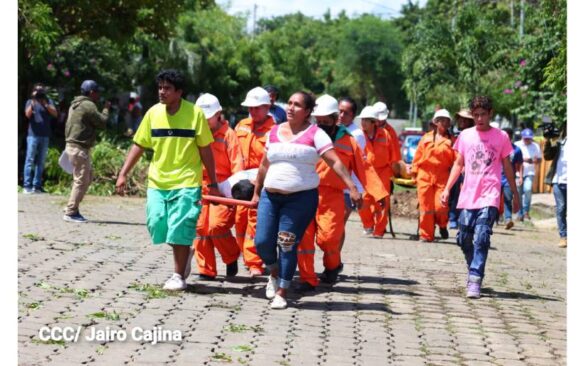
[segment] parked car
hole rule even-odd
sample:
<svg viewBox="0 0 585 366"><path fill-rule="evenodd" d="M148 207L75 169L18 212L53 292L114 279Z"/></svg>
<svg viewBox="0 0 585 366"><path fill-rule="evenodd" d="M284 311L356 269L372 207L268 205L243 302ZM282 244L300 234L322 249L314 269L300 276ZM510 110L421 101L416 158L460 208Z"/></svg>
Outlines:
<svg viewBox="0 0 585 366"><path fill-rule="evenodd" d="M409 134L404 136L404 140L401 147L401 154L403 161L407 164L411 164L413 160L417 147L422 137L422 134Z"/></svg>
<svg viewBox="0 0 585 366"><path fill-rule="evenodd" d="M407 128L401 132L399 136L399 141L401 154L403 161L407 164L411 164L419 142L424 133L421 128Z"/></svg>

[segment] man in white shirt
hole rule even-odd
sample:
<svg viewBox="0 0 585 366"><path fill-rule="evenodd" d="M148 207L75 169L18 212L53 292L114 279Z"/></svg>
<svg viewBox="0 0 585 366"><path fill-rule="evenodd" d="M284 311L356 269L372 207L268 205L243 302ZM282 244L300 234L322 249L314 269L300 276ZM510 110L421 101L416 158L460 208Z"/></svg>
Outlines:
<svg viewBox="0 0 585 366"><path fill-rule="evenodd" d="M536 169L539 165L542 159L542 155L539 145L533 141L533 131L527 127L521 132L522 140L515 143L515 145L521 149L523 158L523 175L522 183L519 187L519 191L521 199L521 207L518 216L518 220L523 221L524 219L531 220L529 213L530 209L533 183Z"/></svg>

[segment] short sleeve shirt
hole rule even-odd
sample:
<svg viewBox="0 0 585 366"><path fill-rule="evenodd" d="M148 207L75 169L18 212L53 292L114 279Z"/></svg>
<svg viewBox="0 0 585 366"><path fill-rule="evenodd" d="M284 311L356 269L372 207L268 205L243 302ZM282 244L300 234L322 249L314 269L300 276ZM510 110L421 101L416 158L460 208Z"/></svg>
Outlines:
<svg viewBox="0 0 585 366"><path fill-rule="evenodd" d="M141 147L154 150L154 154L148 171L148 187L164 190L199 187L202 181L202 164L198 148L209 145L214 139L207 122L201 109L188 101L182 99L179 109L174 115L169 115L166 111L166 106L160 103L155 105L148 110L134 137L134 142Z"/></svg>
<svg viewBox="0 0 585 366"><path fill-rule="evenodd" d="M491 128L487 131L479 131L474 127L462 131L453 148L463 156L465 168L465 175L458 202L457 208L464 209L479 209L490 206L498 208L500 203L501 185L502 159L509 157L513 150L506 132L496 128Z"/></svg>
<svg viewBox="0 0 585 366"><path fill-rule="evenodd" d="M525 144L523 140L519 140L515 144L522 152L523 158L540 159L542 158L542 156L539 145L533 141L528 145ZM523 176L535 176L535 164L533 163L523 162Z"/></svg>

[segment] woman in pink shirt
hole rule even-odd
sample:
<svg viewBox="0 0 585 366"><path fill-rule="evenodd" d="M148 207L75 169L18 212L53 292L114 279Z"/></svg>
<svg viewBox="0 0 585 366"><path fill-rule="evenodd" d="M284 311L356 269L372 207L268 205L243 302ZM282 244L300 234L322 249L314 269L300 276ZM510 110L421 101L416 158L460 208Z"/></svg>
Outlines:
<svg viewBox="0 0 585 366"><path fill-rule="evenodd" d="M266 288L266 297L271 300L271 309L283 309L287 307L286 294L297 266L297 247L309 223L315 217L318 201L319 176L316 171L316 164L321 157L338 174L350 190L351 199L360 207L361 196L342 162L334 151L331 138L316 125L309 122L310 115L316 102L310 94L298 91L289 98L287 112L287 122L274 126L271 130L265 149L265 153L259 167L253 201L258 201L258 216L255 241L257 252L271 273Z"/></svg>

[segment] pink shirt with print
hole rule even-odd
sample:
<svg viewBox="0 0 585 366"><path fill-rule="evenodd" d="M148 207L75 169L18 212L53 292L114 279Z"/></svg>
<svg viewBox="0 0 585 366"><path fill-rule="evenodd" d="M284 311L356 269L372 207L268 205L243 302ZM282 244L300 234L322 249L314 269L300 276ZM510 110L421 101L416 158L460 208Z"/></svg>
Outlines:
<svg viewBox="0 0 585 366"><path fill-rule="evenodd" d="M463 156L465 168L465 175L457 206L460 209L479 209L490 206L498 208L500 204L502 160L513 152L507 133L494 127L486 131L480 131L475 127L462 131L453 148Z"/></svg>

